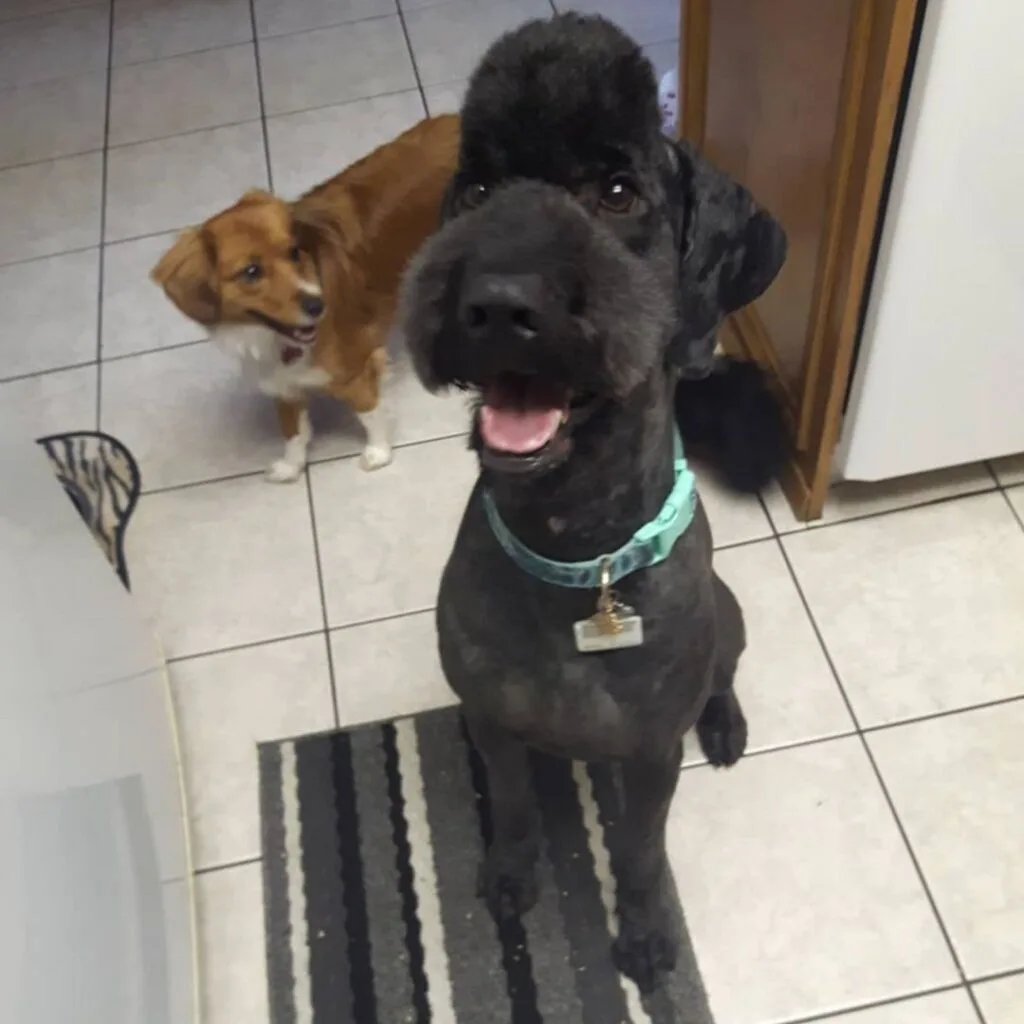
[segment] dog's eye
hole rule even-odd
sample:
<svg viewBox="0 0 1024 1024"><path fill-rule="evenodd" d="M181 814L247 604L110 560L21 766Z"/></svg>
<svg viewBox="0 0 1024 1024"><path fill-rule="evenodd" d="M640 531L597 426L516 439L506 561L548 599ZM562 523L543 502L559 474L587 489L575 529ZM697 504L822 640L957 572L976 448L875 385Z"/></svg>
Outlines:
<svg viewBox="0 0 1024 1024"><path fill-rule="evenodd" d="M467 185L462 191L459 198L459 205L464 209L472 209L477 207L482 204L489 194L488 186L478 183Z"/></svg>
<svg viewBox="0 0 1024 1024"><path fill-rule="evenodd" d="M240 279L248 283L252 283L259 280L263 275L263 271L259 264L255 263L251 263L243 267L237 275Z"/></svg>
<svg viewBox="0 0 1024 1024"><path fill-rule="evenodd" d="M624 214L630 212L638 199L638 192L636 187L627 176L619 174L612 177L604 184L601 191L600 200L601 205L610 212L617 214Z"/></svg>
<svg viewBox="0 0 1024 1024"><path fill-rule="evenodd" d="M301 251L298 246L293 246L289 251L289 257L293 263L298 264L301 260L302 256Z"/></svg>

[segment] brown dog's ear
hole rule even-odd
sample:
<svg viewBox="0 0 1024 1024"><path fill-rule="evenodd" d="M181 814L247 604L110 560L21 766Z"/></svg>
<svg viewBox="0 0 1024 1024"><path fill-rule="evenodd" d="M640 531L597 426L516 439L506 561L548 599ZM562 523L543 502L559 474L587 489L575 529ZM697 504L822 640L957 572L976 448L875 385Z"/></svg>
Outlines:
<svg viewBox="0 0 1024 1024"><path fill-rule="evenodd" d="M687 142L669 142L671 166L669 200L675 208L679 248L680 324L670 352L670 360L685 372L695 370L698 376L710 366L717 330L727 316L758 298L778 275L786 258L787 237L780 223L757 204L748 190L703 157Z"/></svg>
<svg viewBox="0 0 1024 1024"><path fill-rule="evenodd" d="M185 315L202 324L212 324L219 318L220 304L214 278L214 267L209 248L199 228L189 228L181 233L170 250L166 252L151 272L151 279L163 288L167 296Z"/></svg>

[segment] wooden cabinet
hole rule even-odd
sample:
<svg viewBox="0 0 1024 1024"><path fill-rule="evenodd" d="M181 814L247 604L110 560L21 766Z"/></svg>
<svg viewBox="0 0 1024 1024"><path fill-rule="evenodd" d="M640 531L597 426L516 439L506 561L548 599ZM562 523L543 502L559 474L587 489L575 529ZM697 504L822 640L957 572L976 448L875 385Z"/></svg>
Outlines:
<svg viewBox="0 0 1024 1024"><path fill-rule="evenodd" d="M788 413L797 454L782 484L799 518L816 518L824 502L879 221L889 159L921 0L682 0L681 89L681 134L700 145L712 160L743 182L786 227L790 248L786 266L763 298L734 317L723 340L757 359L769 370Z"/></svg>

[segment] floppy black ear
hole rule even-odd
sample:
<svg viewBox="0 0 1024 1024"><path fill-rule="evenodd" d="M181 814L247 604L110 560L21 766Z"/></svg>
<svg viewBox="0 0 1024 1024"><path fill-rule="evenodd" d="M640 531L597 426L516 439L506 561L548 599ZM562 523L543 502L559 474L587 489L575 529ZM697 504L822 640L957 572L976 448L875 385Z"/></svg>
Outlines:
<svg viewBox="0 0 1024 1024"><path fill-rule="evenodd" d="M778 274L786 258L787 238L779 221L757 205L749 191L704 158L688 143L668 140L673 179L668 201L681 206L681 216L677 214L679 254L679 324L669 352L669 360L684 372L699 376L710 369L717 330L727 316L761 296Z"/></svg>

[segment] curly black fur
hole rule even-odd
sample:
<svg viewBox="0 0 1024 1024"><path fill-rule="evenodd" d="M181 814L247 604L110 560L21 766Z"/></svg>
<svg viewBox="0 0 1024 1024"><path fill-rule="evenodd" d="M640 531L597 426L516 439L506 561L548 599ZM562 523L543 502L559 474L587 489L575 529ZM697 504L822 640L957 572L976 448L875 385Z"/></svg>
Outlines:
<svg viewBox="0 0 1024 1024"><path fill-rule="evenodd" d="M790 450L788 435L778 401L769 389L765 373L756 363L723 357L715 360L710 373L699 379L683 378L677 386L675 396L676 419L689 450L703 454L729 487L740 493L757 493L779 474L785 463Z"/></svg>
<svg viewBox="0 0 1024 1024"><path fill-rule="evenodd" d="M666 895L665 821L682 757L682 737L692 725L711 764L729 766L743 754L747 724L731 684L745 640L742 612L730 590L713 572L710 528L699 501L692 522L665 560L616 583L619 598L643 616L644 643L598 655L577 651L572 624L593 614L596 592L546 584L511 561L488 523L483 496L486 486L506 526L533 551L560 562L593 559L614 551L659 514L672 487L676 397L685 429L732 459L734 430L723 446L715 418L738 416L724 395L735 376L711 376L675 391L680 372L707 373L715 332L724 316L765 289L781 265L785 244L781 229L739 186L690 150L661 136L654 72L634 42L601 17L564 15L523 26L495 43L472 77L464 104L459 167L445 205L445 223L414 260L403 287L401 324L420 377L429 388L462 387L492 396L513 380L522 387L520 406L559 424L531 449L488 448L479 405L474 413L473 443L481 458L481 477L470 497L437 597L440 660L488 769L494 833L480 877L481 893L498 918L527 912L537 894L534 866L540 844L530 797L528 746L584 761L617 760L621 765L625 815L615 859L620 901L615 963L646 990L674 963L675 941ZM752 478L733 467L732 479L745 488ZM496 406L484 402L492 429ZM544 401L525 402L536 387Z"/></svg>

